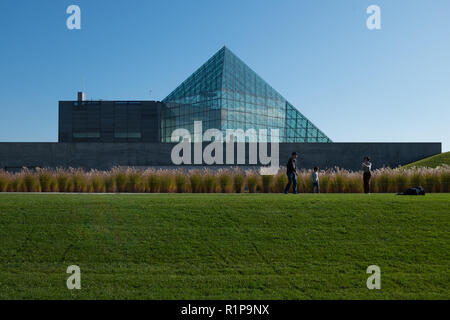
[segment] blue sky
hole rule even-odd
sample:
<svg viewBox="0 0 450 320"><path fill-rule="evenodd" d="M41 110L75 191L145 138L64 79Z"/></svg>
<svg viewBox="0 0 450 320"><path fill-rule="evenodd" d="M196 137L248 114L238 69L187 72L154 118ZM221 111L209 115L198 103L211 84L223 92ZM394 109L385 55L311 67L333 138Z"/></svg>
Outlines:
<svg viewBox="0 0 450 320"><path fill-rule="evenodd" d="M224 45L228 47L332 139L337 142L406 142L410 141L443 142L443 151L450 151L450 0L370 0L308 0L229 0L225 1L205 0L174 1L136 0L129 1L87 0L1 0L0 5L0 141L57 141L58 100L74 100L78 90L84 89L88 99L142 99L161 100L205 61ZM66 8L73 3L81 6L82 30L67 30L66 25ZM372 4L380 6L382 29L371 31L366 28L366 8Z"/></svg>

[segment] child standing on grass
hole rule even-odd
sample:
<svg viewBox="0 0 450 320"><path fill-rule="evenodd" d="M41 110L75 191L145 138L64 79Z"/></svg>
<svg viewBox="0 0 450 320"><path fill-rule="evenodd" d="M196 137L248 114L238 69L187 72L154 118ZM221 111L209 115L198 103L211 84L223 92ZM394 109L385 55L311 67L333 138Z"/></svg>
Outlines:
<svg viewBox="0 0 450 320"><path fill-rule="evenodd" d="M312 193L316 193L314 192L320 193L319 181L318 168L319 167L314 167L311 177L312 183Z"/></svg>

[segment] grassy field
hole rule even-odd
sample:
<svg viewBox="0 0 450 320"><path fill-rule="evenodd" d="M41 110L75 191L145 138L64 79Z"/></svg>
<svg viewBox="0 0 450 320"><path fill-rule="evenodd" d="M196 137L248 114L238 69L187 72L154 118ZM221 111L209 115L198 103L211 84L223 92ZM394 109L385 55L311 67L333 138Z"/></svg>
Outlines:
<svg viewBox="0 0 450 320"><path fill-rule="evenodd" d="M445 165L449 165L450 167L450 152L446 152L417 161L404 166L402 167L406 169L414 167L424 167L435 168L439 166Z"/></svg>
<svg viewBox="0 0 450 320"><path fill-rule="evenodd" d="M409 197L386 194L327 194L315 195L243 194L239 195L211 194L70 195L56 194L0 194L0 299L300 299L450 299L450 194L431 194L424 197ZM73 264L81 267L81 290L68 290L66 286L66 267ZM382 290L368 290L366 268L373 263L381 267Z"/></svg>

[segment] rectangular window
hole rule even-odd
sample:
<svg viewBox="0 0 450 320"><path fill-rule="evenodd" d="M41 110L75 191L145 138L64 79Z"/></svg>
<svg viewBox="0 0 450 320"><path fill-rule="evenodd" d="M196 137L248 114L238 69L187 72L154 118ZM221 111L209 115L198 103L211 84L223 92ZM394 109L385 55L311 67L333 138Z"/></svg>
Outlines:
<svg viewBox="0 0 450 320"><path fill-rule="evenodd" d="M114 135L115 138L138 138L140 139L142 135L141 136L141 132L115 132Z"/></svg>
<svg viewBox="0 0 450 320"><path fill-rule="evenodd" d="M73 134L73 138L100 138L100 132L74 132Z"/></svg>

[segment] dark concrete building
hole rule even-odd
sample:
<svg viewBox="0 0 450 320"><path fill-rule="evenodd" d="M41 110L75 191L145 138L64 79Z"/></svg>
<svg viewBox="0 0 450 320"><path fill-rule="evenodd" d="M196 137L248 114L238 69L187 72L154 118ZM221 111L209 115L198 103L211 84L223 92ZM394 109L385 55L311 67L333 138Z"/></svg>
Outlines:
<svg viewBox="0 0 450 320"><path fill-rule="evenodd" d="M75 101L59 101L59 125L58 142L161 142L161 129L160 125L162 103L154 101L88 101L79 100ZM82 92L79 96L83 96Z"/></svg>

